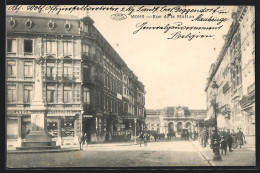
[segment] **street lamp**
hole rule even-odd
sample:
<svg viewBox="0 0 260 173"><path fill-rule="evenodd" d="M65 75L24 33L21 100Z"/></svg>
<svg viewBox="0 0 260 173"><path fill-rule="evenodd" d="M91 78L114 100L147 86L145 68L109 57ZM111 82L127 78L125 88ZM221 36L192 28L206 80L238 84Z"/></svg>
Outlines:
<svg viewBox="0 0 260 173"><path fill-rule="evenodd" d="M213 104L214 108L215 122L215 129L214 133L212 137L213 139L212 143L213 147L213 154L214 152L213 160L218 161L216 160L220 160L222 159L220 154L219 151L220 140L219 137L217 130L218 130L217 123L217 104L216 99L219 86L216 83L216 81L213 81L213 83L211 87L213 90L212 89L214 96Z"/></svg>
<svg viewBox="0 0 260 173"><path fill-rule="evenodd" d="M138 119L134 118L135 128L135 145L136 143L136 128L137 120Z"/></svg>

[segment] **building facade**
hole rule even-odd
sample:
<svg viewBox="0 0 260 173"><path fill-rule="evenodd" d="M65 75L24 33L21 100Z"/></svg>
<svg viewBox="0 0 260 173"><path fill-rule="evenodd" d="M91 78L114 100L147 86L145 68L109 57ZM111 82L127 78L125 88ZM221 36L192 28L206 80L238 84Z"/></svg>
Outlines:
<svg viewBox="0 0 260 173"><path fill-rule="evenodd" d="M88 141L93 142L98 142L111 141L113 137L130 133L134 134L133 130L136 125L139 130L144 123L145 113L145 89L143 84L139 81L137 76L129 69L123 60L94 26L94 21L88 16L81 18L68 15L56 15L32 13L21 13L7 12L6 17L6 85L6 99L7 147L20 146L26 135L30 132L31 126L31 105L34 95L34 84L36 79L35 68L35 61L39 58L43 59L42 69L43 73L43 88L42 96L47 109L46 128L53 138L57 145L66 145L77 143L77 137L80 132L88 133Z"/></svg>
<svg viewBox="0 0 260 173"><path fill-rule="evenodd" d="M232 129L236 132L240 127L245 135L248 143L254 145L255 143L255 69L255 27L254 6L237 6L232 13L232 23L228 32L224 37L225 42L215 63L211 65L209 76L206 86L207 100L208 120L214 116L214 110L211 104L212 99L214 99L211 87L214 81L219 85L216 101L218 105L218 127L228 129Z"/></svg>
<svg viewBox="0 0 260 173"><path fill-rule="evenodd" d="M190 109L188 107L182 106L178 106L176 107L166 107L162 109L158 109L154 110L147 109L146 116L146 125L147 129L151 131L155 131L158 133L164 133L165 135L173 131L175 132L177 137L181 137L180 136L182 132L182 129L188 129L192 134L195 130L197 133L200 129L199 128L199 122L203 121L206 116L207 111L206 110L202 110Z"/></svg>

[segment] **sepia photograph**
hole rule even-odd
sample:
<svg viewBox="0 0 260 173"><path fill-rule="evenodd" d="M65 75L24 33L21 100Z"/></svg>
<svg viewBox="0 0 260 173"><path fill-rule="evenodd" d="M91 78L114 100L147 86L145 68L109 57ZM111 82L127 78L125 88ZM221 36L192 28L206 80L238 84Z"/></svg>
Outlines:
<svg viewBox="0 0 260 173"><path fill-rule="evenodd" d="M191 167L256 166L255 93L255 6L169 5L64 5L6 5L5 17L6 21L5 82L5 101L6 113L5 118L6 168L86 168L93 167L103 168L178 167Z"/></svg>

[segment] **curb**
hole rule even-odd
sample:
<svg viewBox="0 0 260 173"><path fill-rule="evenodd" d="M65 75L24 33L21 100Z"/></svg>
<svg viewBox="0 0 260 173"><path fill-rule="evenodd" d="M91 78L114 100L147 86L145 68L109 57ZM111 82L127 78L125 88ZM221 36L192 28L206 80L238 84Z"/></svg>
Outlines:
<svg viewBox="0 0 260 173"><path fill-rule="evenodd" d="M196 149L199 155L203 161L204 163L205 161L208 166L216 166L211 160L207 159L207 158L198 148L198 146L197 148L193 142L195 141L191 141L192 146Z"/></svg>

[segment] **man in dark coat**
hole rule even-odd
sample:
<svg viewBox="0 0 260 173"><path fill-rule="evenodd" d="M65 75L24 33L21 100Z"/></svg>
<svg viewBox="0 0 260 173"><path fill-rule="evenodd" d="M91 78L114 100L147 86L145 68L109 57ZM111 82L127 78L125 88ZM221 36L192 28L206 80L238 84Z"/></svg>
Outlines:
<svg viewBox="0 0 260 173"><path fill-rule="evenodd" d="M204 130L202 130L200 135L201 141L201 143L202 147L206 147L206 131Z"/></svg>
<svg viewBox="0 0 260 173"><path fill-rule="evenodd" d="M239 131L237 134L237 138L238 144L240 147L240 149L242 144L243 146L245 139L245 137L242 131L241 130L240 128Z"/></svg>
<svg viewBox="0 0 260 173"><path fill-rule="evenodd" d="M141 145L144 141L144 135L142 131L141 131L139 135L140 143L140 148L141 146Z"/></svg>
<svg viewBox="0 0 260 173"><path fill-rule="evenodd" d="M230 129L228 129L226 135L225 133L225 138L227 143L228 149L229 147L229 152L232 152L232 147L233 139L230 133Z"/></svg>

